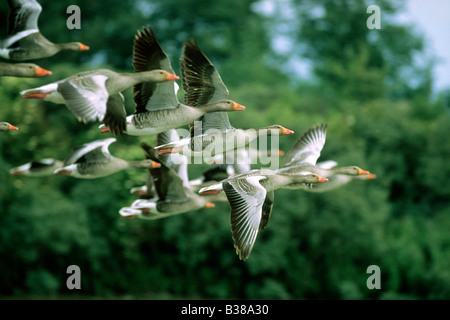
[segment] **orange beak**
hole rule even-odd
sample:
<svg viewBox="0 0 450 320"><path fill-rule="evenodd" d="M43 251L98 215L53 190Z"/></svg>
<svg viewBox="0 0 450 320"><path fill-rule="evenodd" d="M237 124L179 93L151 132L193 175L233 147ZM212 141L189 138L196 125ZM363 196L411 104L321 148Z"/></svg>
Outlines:
<svg viewBox="0 0 450 320"><path fill-rule="evenodd" d="M283 135L287 135L292 134L295 132L291 130L283 127L282 132Z"/></svg>
<svg viewBox="0 0 450 320"><path fill-rule="evenodd" d="M90 49L89 46L85 45L80 43L79 45L80 51L86 51Z"/></svg>
<svg viewBox="0 0 450 320"><path fill-rule="evenodd" d="M358 171L358 175L365 175L369 174L369 171L363 170L364 169L359 169Z"/></svg>
<svg viewBox="0 0 450 320"><path fill-rule="evenodd" d="M205 208L214 208L215 206L215 204L211 202L207 202L205 205Z"/></svg>
<svg viewBox="0 0 450 320"><path fill-rule="evenodd" d="M9 127L9 131L18 130L19 130L19 128L10 124Z"/></svg>
<svg viewBox="0 0 450 320"><path fill-rule="evenodd" d="M161 166L161 164L155 161L152 161L152 168L160 168Z"/></svg>
<svg viewBox="0 0 450 320"><path fill-rule="evenodd" d="M319 183L323 182L327 182L328 180L329 179L319 176L318 181Z"/></svg>
<svg viewBox="0 0 450 320"><path fill-rule="evenodd" d="M50 71L45 69L38 66L36 68L36 76L38 77L42 77L51 75L53 73Z"/></svg>
<svg viewBox="0 0 450 320"><path fill-rule="evenodd" d="M367 179L376 179L376 175L372 173L370 173L367 175Z"/></svg>
<svg viewBox="0 0 450 320"><path fill-rule="evenodd" d="M239 104L234 102L233 106L233 110L236 111L240 111L245 110L245 106Z"/></svg>
<svg viewBox="0 0 450 320"><path fill-rule="evenodd" d="M285 154L284 151L280 150L279 149L278 154L280 157L284 155Z"/></svg>
<svg viewBox="0 0 450 320"><path fill-rule="evenodd" d="M178 80L179 78L179 76L169 73L167 75L167 80L170 81Z"/></svg>

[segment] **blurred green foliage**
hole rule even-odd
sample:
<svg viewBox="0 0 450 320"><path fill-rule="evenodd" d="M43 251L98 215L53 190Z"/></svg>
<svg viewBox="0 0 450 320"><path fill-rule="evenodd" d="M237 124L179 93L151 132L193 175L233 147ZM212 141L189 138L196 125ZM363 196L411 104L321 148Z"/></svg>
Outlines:
<svg viewBox="0 0 450 320"><path fill-rule="evenodd" d="M368 30L365 25L369 2L353 0L329 1L293 0L289 2L264 1L274 5L273 12L263 13L259 2L253 0L201 1L195 0L115 1L60 1L40 0L43 10L39 21L42 33L55 42L80 41L90 46L92 50L82 53L68 52L34 62L54 72L51 77L36 79L0 77L0 120L10 122L21 129L16 132L3 132L0 138L0 297L51 297L114 297L157 299L183 298L232 299L450 299L450 230L449 181L450 136L449 115L450 90L432 95L431 65L417 66L412 62L423 50L422 37L410 26L395 23L393 17L402 9L388 1L378 1L382 11L382 30ZM32 178L8 175L9 168L31 161L48 157L64 159L72 147L103 137L97 124L81 124L65 106L20 98L19 91L55 81L80 71L102 67L130 73L133 38L138 28L150 23L177 71L182 43L193 35L219 70L230 91L231 98L247 106L246 112L229 115L233 126L241 128L257 127L277 123L295 131L295 135L280 138L281 149L287 151L309 127L323 122L328 124L327 141L320 160L334 159L341 165L357 165L376 174L377 180L353 182L339 189L321 194L282 189L276 192L272 218L267 228L259 235L250 258L242 263L235 253L229 227L229 205L220 202L214 207L154 221L120 219L118 210L135 199L128 189L145 183L147 172L135 168L96 180L79 180L63 176ZM143 159L140 141L153 144L154 137L120 136L110 149L114 155L131 160ZM300 79L286 63L286 56L301 55L313 66L312 78ZM65 8L75 3L81 8L82 30L67 30ZM74 264L81 268L81 290L66 289L67 267ZM381 290L366 288L367 267L374 264L381 268ZM290 48L279 48L273 41L279 34L280 26L287 26ZM190 165L190 178L196 178L207 165ZM128 113L133 110L131 89L125 92ZM4 2L0 6L1 21L6 21L7 6Z"/></svg>

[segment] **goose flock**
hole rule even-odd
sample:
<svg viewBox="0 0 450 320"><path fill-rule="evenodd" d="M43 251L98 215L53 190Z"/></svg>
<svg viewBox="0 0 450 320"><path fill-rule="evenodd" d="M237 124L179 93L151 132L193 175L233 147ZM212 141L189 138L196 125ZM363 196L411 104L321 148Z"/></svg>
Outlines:
<svg viewBox="0 0 450 320"><path fill-rule="evenodd" d="M259 232L266 227L270 219L275 199L274 192L279 189L298 189L308 192L325 192L342 186L354 180L368 180L376 178L374 174L355 166L338 167L335 161L317 162L326 140L327 124L312 126L297 140L285 155L283 167L277 169L261 168L251 169L252 159L274 152L249 147L250 141L293 134L295 132L276 123L262 128L237 129L231 125L228 113L245 111L244 106L228 98L229 92L218 71L192 37L184 42L180 59L180 77L176 75L166 54L157 39L151 27L147 26L137 31L134 41L132 65L134 70L130 73L119 73L106 69L98 69L80 73L42 86L21 91L20 95L27 99L39 99L66 106L81 123L100 122L99 132L112 134L119 137L124 134L135 136L156 136L155 146L140 142L145 158L137 162L114 157L108 148L117 138L99 139L74 147L64 160L47 158L26 163L10 169L10 174L37 177L53 175L67 175L81 179L97 179L131 168L147 169L145 185L132 188L130 192L138 198L129 205L119 209L119 216L126 218L158 219L214 206L215 202L227 202L231 208L230 218L231 234L238 257L243 261L249 257ZM36 0L7 0L10 9L7 38L0 42L0 57L14 61L33 60L52 56L62 50L84 51L90 48L80 43L55 44L46 39L38 30L38 18L42 8ZM52 73L34 64L21 63L17 64L0 63L0 76L35 77L48 76ZM210 165L201 177L189 181L188 168L191 158L200 159ZM127 116L122 92L132 87L135 112ZM0 131L17 130L18 128L6 122L0 122ZM177 97L179 78L185 95L181 103ZM181 137L177 128L189 126L189 136ZM269 156L283 156L283 151Z"/></svg>

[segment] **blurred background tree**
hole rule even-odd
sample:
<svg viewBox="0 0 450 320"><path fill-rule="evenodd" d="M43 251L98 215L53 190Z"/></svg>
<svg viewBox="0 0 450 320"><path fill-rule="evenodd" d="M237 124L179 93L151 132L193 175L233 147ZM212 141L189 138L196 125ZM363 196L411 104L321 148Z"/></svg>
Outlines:
<svg viewBox="0 0 450 320"><path fill-rule="evenodd" d="M292 0L283 2L245 0L217 1L191 0L117 1L58 1L40 0L43 9L39 22L42 33L55 42L81 41L91 47L91 51L62 53L34 62L54 72L51 77L36 79L0 77L0 119L19 126L20 131L0 134L0 295L7 298L110 297L163 299L171 298L292 299L450 299L449 199L446 175L450 150L449 91L431 95L433 58L425 55L423 37L410 25L396 22L395 16L402 10L402 3L381 0L377 2L382 12L382 30L369 30L366 26L368 1L345 0L335 1ZM130 73L133 41L136 31L147 24L151 25L177 72L182 43L193 36L218 69L229 89L231 98L247 106L246 112L229 115L233 125L242 128L256 127L279 123L295 131L295 135L280 138L280 148L286 152L309 127L322 122L328 124L327 141L320 160L334 159L341 165L358 165L378 175L375 181L353 182L342 188L321 194L284 190L276 191L273 214L268 227L259 235L250 258L242 263L235 254L230 233L228 203L218 203L214 209L206 209L155 221L121 219L117 211L135 199L128 189L145 183L147 172L136 169L89 181L60 176L33 178L10 176L7 170L23 163L47 157L63 159L73 146L106 137L98 132L98 124L82 124L63 106L35 100L23 100L17 92L64 78L77 72L102 67ZM111 147L112 154L131 160L141 159L144 155L138 144L143 141L153 144L154 137L120 136ZM73 292L66 288L66 268L73 263L81 268L82 291ZM366 268L373 263L381 268L382 290L368 290ZM74 3L81 8L81 30L68 30L66 8ZM293 66L294 60L307 61L313 71L311 76L301 77ZM190 165L190 177L197 177L207 165ZM128 113L133 110L131 89L125 92ZM5 1L0 6L1 21L6 21L8 9ZM6 22L0 30L2 38L6 33ZM415 64L418 57L427 63Z"/></svg>

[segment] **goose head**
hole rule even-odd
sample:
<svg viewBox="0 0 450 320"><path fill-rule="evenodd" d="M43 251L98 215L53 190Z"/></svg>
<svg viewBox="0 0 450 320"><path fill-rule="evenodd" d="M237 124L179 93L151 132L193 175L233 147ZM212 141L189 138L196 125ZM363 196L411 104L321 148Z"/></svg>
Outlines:
<svg viewBox="0 0 450 320"><path fill-rule="evenodd" d="M328 180L327 178L319 176L320 175L314 174L310 174L312 175L307 175L306 179L308 179L307 183L320 183L327 182Z"/></svg>
<svg viewBox="0 0 450 320"><path fill-rule="evenodd" d="M280 125L272 125L267 127L258 129L259 133L265 133L270 136L276 136L293 134L295 132Z"/></svg>
<svg viewBox="0 0 450 320"><path fill-rule="evenodd" d="M347 167L336 168L335 173L344 174L352 176L366 175L370 174L370 172L362 169L360 167L356 166L345 166Z"/></svg>
<svg viewBox="0 0 450 320"><path fill-rule="evenodd" d="M204 105L203 108L210 112L215 111L240 111L245 110L245 106L242 105L235 102L231 100L221 100L214 102Z"/></svg>
<svg viewBox="0 0 450 320"><path fill-rule="evenodd" d="M58 44L56 45L62 49L66 50L77 51L86 51L90 49L89 46L83 44L79 42L69 42L71 43Z"/></svg>
<svg viewBox="0 0 450 320"><path fill-rule="evenodd" d="M161 164L155 161L149 159L145 159L145 160L129 162L129 163L132 167L146 169L151 169L160 168L161 166Z"/></svg>
<svg viewBox="0 0 450 320"><path fill-rule="evenodd" d="M18 127L16 127L7 122L0 122L0 131L9 131L18 130Z"/></svg>
<svg viewBox="0 0 450 320"><path fill-rule="evenodd" d="M16 63L18 64L13 64L9 65L9 69L15 73L15 76L20 77L43 77L48 76L52 74L52 72L32 63Z"/></svg>
<svg viewBox="0 0 450 320"><path fill-rule="evenodd" d="M179 79L179 76L176 75L171 73L164 70L151 70L153 71L149 71L150 79L151 80L155 82L161 82L170 81L174 81Z"/></svg>
<svg viewBox="0 0 450 320"><path fill-rule="evenodd" d="M289 175L291 179L292 180L297 183L308 184L321 183L326 182L329 180L317 174L315 174L309 173L311 174L293 175Z"/></svg>
<svg viewBox="0 0 450 320"><path fill-rule="evenodd" d="M134 79L139 82L153 82L157 83L170 81L174 81L179 79L179 76L176 75L166 71L162 69L156 69L154 70L137 72L126 74L130 77Z"/></svg>

